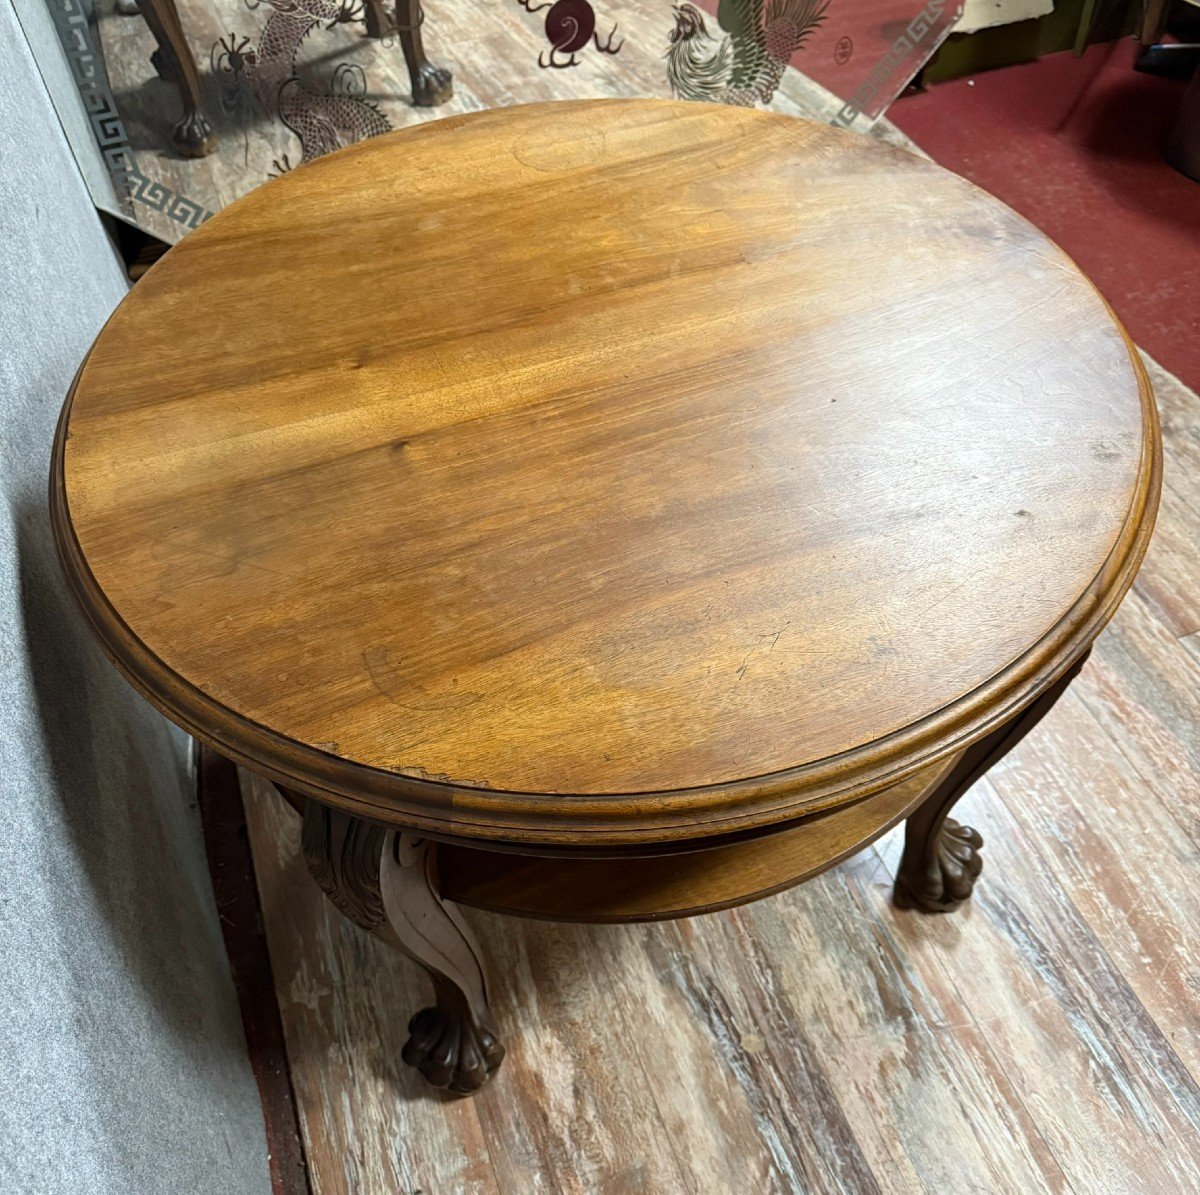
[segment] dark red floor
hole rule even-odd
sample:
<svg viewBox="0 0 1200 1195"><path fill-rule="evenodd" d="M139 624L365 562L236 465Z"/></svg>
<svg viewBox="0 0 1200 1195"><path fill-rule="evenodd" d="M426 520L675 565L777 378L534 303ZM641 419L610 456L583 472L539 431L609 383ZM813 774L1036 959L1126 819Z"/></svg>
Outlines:
<svg viewBox="0 0 1200 1195"><path fill-rule="evenodd" d="M1141 347L1192 388L1200 391L1200 185L1177 173L1160 158L1159 150L1178 108L1185 84L1134 73L1135 42L1130 41L1092 46L1081 60L1066 53L940 85L896 101L887 115L935 160L979 184L1016 209L1060 244L1095 281Z"/></svg>

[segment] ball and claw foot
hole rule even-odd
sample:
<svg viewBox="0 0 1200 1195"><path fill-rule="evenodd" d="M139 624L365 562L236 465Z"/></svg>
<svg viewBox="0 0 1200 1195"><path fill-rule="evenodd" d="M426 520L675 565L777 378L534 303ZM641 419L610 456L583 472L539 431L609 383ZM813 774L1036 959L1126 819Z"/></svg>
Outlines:
<svg viewBox="0 0 1200 1195"><path fill-rule="evenodd" d="M451 72L430 62L424 62L417 68L413 80L413 101L416 106L427 107L439 106L453 98L453 82Z"/></svg>
<svg viewBox="0 0 1200 1195"><path fill-rule="evenodd" d="M402 1060L417 1069L432 1086L463 1095L477 1091L498 1068L505 1055L505 1049L490 1030L466 1016L454 1016L437 1007L429 1007L418 1012L409 1023L409 1038L402 1050Z"/></svg>
<svg viewBox="0 0 1200 1195"><path fill-rule="evenodd" d="M171 140L177 151L185 158L200 158L213 153L217 147L217 140L211 125L204 113L198 110L194 110L185 113L172 131Z"/></svg>
<svg viewBox="0 0 1200 1195"><path fill-rule="evenodd" d="M493 1028L487 998L487 982L478 946L466 920L439 894L435 843L409 831L389 829L279 788L288 802L305 810L300 844L311 875L337 908L353 922L388 943L421 967L432 981L437 1005L420 1010L409 1022L409 1037L401 1051L402 1060L417 1069L431 1085L460 1095L477 1091L499 1067L506 1053Z"/></svg>
<svg viewBox="0 0 1200 1195"><path fill-rule="evenodd" d="M947 818L937 835L924 867L907 868L902 864L895 883L893 901L898 908L919 910L928 913L951 912L969 899L983 866L983 859L979 853L983 844L982 836L974 829Z"/></svg>

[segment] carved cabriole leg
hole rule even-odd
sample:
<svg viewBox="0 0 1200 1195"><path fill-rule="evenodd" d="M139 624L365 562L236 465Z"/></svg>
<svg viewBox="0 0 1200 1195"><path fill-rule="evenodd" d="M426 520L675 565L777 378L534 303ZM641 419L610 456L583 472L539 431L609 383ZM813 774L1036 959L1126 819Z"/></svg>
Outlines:
<svg viewBox="0 0 1200 1195"><path fill-rule="evenodd" d="M216 150L216 139L211 125L202 109L203 93L199 72L187 42L174 0L137 0L137 6L150 28L158 47L152 61L159 74L173 83L178 90L183 106L183 115L172 130L171 139L179 153L186 157L202 157Z"/></svg>
<svg viewBox="0 0 1200 1195"><path fill-rule="evenodd" d="M496 1036L487 1005L486 982L475 937L457 910L441 900L437 890L435 844L412 834L386 829L310 800L304 805L302 848L311 873L338 909L354 922L398 948L428 973L434 982L436 1005L419 1011L409 1023L410 1036L402 1052L403 1061L416 1067L432 1085L459 1093L475 1092L499 1066L505 1052ZM298 798L285 794L295 805Z"/></svg>
<svg viewBox="0 0 1200 1195"><path fill-rule="evenodd" d="M927 913L952 911L969 898L984 863L979 852L983 844L981 835L971 827L961 825L945 815L969 784L956 791L953 796L927 800L907 820L905 830L905 848L895 882L893 900L899 908L914 908Z"/></svg>
<svg viewBox="0 0 1200 1195"><path fill-rule="evenodd" d="M976 830L959 824L947 816L954 804L979 778L1010 751L1032 729L1051 708L1080 671L1090 651L1090 646L1062 677L1005 724L965 750L951 771L906 821L905 844L895 883L893 902L900 908L913 908L927 913L952 911L969 898L982 868L982 839Z"/></svg>
<svg viewBox="0 0 1200 1195"><path fill-rule="evenodd" d="M449 71L429 62L424 52L421 28L423 12L420 0L395 0L395 22L409 73L414 104L418 106L438 106L450 100L453 95L452 77Z"/></svg>

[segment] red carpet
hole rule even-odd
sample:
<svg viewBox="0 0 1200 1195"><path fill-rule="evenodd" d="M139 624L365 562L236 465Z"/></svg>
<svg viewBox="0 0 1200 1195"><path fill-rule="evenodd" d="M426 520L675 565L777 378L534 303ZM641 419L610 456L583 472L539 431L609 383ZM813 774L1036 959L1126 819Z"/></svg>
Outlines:
<svg viewBox="0 0 1200 1195"><path fill-rule="evenodd" d="M1200 185L1177 173L1162 160L1158 151L1175 116L1185 84L1134 73L1135 43L1129 40L1091 47L1081 60L1066 53L940 85L896 101L887 115L939 163L971 179L1013 207L1059 243L1094 280L1142 348L1192 388L1200 390Z"/></svg>

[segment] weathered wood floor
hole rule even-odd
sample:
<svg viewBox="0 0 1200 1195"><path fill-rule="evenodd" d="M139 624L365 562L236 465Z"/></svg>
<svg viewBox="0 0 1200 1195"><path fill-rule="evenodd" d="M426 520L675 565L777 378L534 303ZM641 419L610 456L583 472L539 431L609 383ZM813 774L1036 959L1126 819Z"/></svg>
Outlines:
<svg viewBox="0 0 1200 1195"><path fill-rule="evenodd" d="M428 996L413 967L344 921L319 894L298 856L298 818L275 797L250 784L246 802L266 926L313 1188L320 1193L731 1192L1151 1192L1162 1195L1200 1190L1200 600L1200 398L1155 371L1167 442L1166 488L1158 533L1139 581L1069 695L1007 761L969 794L960 808L985 836L986 868L972 907L942 919L892 909L887 898L900 844L895 831L873 849L803 887L739 910L676 923L629 927L564 927L474 914L492 971L495 1006L510 1052L498 1079L473 1100L442 1100L398 1061L407 1018Z"/></svg>

